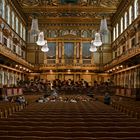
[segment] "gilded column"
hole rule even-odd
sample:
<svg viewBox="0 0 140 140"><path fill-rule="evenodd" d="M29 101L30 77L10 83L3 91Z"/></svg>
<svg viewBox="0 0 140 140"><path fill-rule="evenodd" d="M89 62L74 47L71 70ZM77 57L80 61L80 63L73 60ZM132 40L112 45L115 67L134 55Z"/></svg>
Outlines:
<svg viewBox="0 0 140 140"><path fill-rule="evenodd" d="M4 84L4 69L2 67L1 69L2 73L1 71L2 77L2 87Z"/></svg>
<svg viewBox="0 0 140 140"><path fill-rule="evenodd" d="M128 88L127 83L127 71L125 71L124 74L124 87L127 88Z"/></svg>
<svg viewBox="0 0 140 140"><path fill-rule="evenodd" d="M35 64L38 65L39 63L39 47L37 46L35 46Z"/></svg>
<svg viewBox="0 0 140 140"><path fill-rule="evenodd" d="M131 71L129 71L128 75L128 79L129 83L128 81L128 87L131 88Z"/></svg>
<svg viewBox="0 0 140 140"><path fill-rule="evenodd" d="M135 26L136 30L136 34L135 32L136 36L136 48L139 42L139 33L138 24L136 24Z"/></svg>
<svg viewBox="0 0 140 140"><path fill-rule="evenodd" d="M59 52L58 47L59 49L59 44L60 43L56 42L56 65L59 61L58 56L59 58L58 54L58 50Z"/></svg>
<svg viewBox="0 0 140 140"><path fill-rule="evenodd" d="M135 67L134 72L134 88L137 88L137 69Z"/></svg>
<svg viewBox="0 0 140 140"><path fill-rule="evenodd" d="M94 62L94 53L91 53L91 63L93 66Z"/></svg>
<svg viewBox="0 0 140 140"><path fill-rule="evenodd" d="M63 47L62 42L58 42L58 52L56 53L58 53L58 63L61 63L61 61L59 61L60 60L62 59L62 45Z"/></svg>
<svg viewBox="0 0 140 140"><path fill-rule="evenodd" d="M127 35L128 40L127 38L127 49L130 49L131 47L131 41L129 33Z"/></svg>
<svg viewBox="0 0 140 140"><path fill-rule="evenodd" d="M84 63L83 62L82 57L82 42L81 40L80 47L80 64Z"/></svg>
<svg viewBox="0 0 140 140"><path fill-rule="evenodd" d="M65 59L64 54L65 56L64 51L64 41L62 44L62 64L65 64Z"/></svg>
<svg viewBox="0 0 140 140"><path fill-rule="evenodd" d="M47 64L47 56L45 52L44 55L44 64Z"/></svg>

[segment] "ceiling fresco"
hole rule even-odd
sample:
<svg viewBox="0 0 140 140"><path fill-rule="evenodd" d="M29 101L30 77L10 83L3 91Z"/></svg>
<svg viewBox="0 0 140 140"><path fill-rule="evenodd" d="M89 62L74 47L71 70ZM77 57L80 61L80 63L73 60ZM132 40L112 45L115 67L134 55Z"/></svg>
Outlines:
<svg viewBox="0 0 140 140"><path fill-rule="evenodd" d="M68 22L85 22L85 18L87 22L99 22L104 16L109 21L112 16L116 11L118 6L122 0L16 0L12 2L24 13L25 17L29 17L27 18L30 19L35 15L38 17L39 21L43 23L48 22L59 22L63 21L66 22L70 19L72 19Z"/></svg>
<svg viewBox="0 0 140 140"><path fill-rule="evenodd" d="M17 0L17 1L20 5L22 7L30 7L43 6L47 6L45 5L52 6L65 5L69 4L81 6L93 6L102 7L113 8L117 8L117 7L121 0Z"/></svg>

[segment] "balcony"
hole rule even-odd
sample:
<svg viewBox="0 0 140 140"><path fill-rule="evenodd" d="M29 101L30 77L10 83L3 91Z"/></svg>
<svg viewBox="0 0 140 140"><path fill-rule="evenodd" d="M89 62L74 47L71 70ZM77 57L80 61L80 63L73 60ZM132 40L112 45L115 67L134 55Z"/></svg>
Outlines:
<svg viewBox="0 0 140 140"><path fill-rule="evenodd" d="M53 69L51 70L62 69L60 70L65 69L69 69L84 70L88 70L86 69L91 70L97 70L99 69L98 66L94 65L96 64L91 64L91 59L83 60L82 62L84 63L80 63L80 60L68 59L64 59L63 61L63 59L58 61L58 63L56 63L56 59L48 59L46 63L47 64L42 64L34 67L36 68L34 69L44 70L48 70Z"/></svg>
<svg viewBox="0 0 140 140"><path fill-rule="evenodd" d="M140 44L137 44L136 46L130 49L129 49L116 58L112 60L112 61L105 65L104 69L107 70L125 61L139 54L140 54Z"/></svg>
<svg viewBox="0 0 140 140"><path fill-rule="evenodd" d="M8 48L4 45L0 44L0 54L1 54L6 57L20 64L24 65L24 66L29 68L32 69L35 67L29 63L25 60L20 57L16 54L14 53Z"/></svg>

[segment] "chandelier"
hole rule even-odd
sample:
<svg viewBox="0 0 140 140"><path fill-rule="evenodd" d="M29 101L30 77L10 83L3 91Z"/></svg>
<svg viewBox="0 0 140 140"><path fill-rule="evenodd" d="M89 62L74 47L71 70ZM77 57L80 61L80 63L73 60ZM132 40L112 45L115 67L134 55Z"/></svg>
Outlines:
<svg viewBox="0 0 140 140"><path fill-rule="evenodd" d="M41 51L44 52L48 52L49 50L48 46L47 41L45 41L45 45L43 47L42 45Z"/></svg>
<svg viewBox="0 0 140 140"><path fill-rule="evenodd" d="M91 42L91 45L89 51L94 52L98 51L97 50L96 45L95 47L93 43L94 43L93 39Z"/></svg>
<svg viewBox="0 0 140 140"><path fill-rule="evenodd" d="M97 48L95 47L100 47L103 43L101 39L102 39L102 36L108 34L107 20L104 18L101 20L100 27L100 31L96 33L95 34L95 40L92 40L91 43L90 51L93 52L97 51Z"/></svg>
<svg viewBox="0 0 140 140"><path fill-rule="evenodd" d="M92 52L96 52L97 50L98 49L94 46L91 46L89 50Z"/></svg>
<svg viewBox="0 0 140 140"><path fill-rule="evenodd" d="M95 40L93 42L94 46L97 46L98 47L102 45L102 43L100 33L96 33L95 36Z"/></svg>
<svg viewBox="0 0 140 140"><path fill-rule="evenodd" d="M31 35L35 37L36 36L38 36L38 39L36 43L38 44L36 45L42 46L41 51L44 52L48 52L49 50L47 43L47 42L48 41L44 40L44 32L40 32L38 28L38 19L34 18L32 19L31 30Z"/></svg>
<svg viewBox="0 0 140 140"><path fill-rule="evenodd" d="M36 43L38 44L36 45L43 46L44 46L46 42L45 43L44 36L44 32L40 32L38 36L38 39Z"/></svg>
<svg viewBox="0 0 140 140"><path fill-rule="evenodd" d="M102 35L106 35L108 32L107 21L104 17L101 21L100 28L100 32Z"/></svg>
<svg viewBox="0 0 140 140"><path fill-rule="evenodd" d="M33 36L37 36L39 34L38 23L38 19L34 19L36 18L32 19L31 30L31 35Z"/></svg>

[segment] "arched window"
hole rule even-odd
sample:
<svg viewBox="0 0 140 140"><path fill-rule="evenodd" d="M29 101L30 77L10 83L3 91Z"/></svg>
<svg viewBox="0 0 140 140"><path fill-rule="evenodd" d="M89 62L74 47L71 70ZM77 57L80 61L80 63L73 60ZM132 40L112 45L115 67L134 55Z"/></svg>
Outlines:
<svg viewBox="0 0 140 140"><path fill-rule="evenodd" d="M6 8L5 11L5 19L8 23L8 6L4 7Z"/></svg>
<svg viewBox="0 0 140 140"><path fill-rule="evenodd" d="M4 20L5 16L5 0L0 0L0 18L1 16Z"/></svg>
<svg viewBox="0 0 140 140"><path fill-rule="evenodd" d="M127 12L125 12L124 19L124 29L128 28L127 27L127 16L128 18Z"/></svg>
<svg viewBox="0 0 140 140"><path fill-rule="evenodd" d="M0 0L0 17L2 17L2 16L3 10L2 12L3 9L2 4L3 6L2 0Z"/></svg>
<svg viewBox="0 0 140 140"><path fill-rule="evenodd" d="M15 29L15 15L13 10L12 13L12 28Z"/></svg>
<svg viewBox="0 0 140 140"><path fill-rule="evenodd" d="M124 22L123 21L123 17L121 18L120 27L120 31L122 34L123 30L123 26L124 28L123 24Z"/></svg>
<svg viewBox="0 0 140 140"><path fill-rule="evenodd" d="M138 0L135 0L134 3L134 19L136 19L138 15Z"/></svg>
<svg viewBox="0 0 140 140"><path fill-rule="evenodd" d="M88 32L87 31L83 31L82 33L82 37L86 37L84 38L88 37Z"/></svg>
<svg viewBox="0 0 140 140"><path fill-rule="evenodd" d="M16 19L16 31L18 34L19 25L18 27L19 22L17 16Z"/></svg>
<svg viewBox="0 0 140 140"><path fill-rule="evenodd" d="M26 40L26 31L24 26L23 29L23 40Z"/></svg>
<svg viewBox="0 0 140 140"><path fill-rule="evenodd" d="M20 36L22 39L22 23L20 23Z"/></svg>
<svg viewBox="0 0 140 140"><path fill-rule="evenodd" d="M113 41L115 41L116 37L116 28L114 26L113 31Z"/></svg>
<svg viewBox="0 0 140 140"><path fill-rule="evenodd" d="M62 30L61 33L62 36L68 35L69 34L69 30Z"/></svg>
<svg viewBox="0 0 140 140"><path fill-rule="evenodd" d="M10 8L8 4L7 7L7 22L10 26Z"/></svg>
<svg viewBox="0 0 140 140"><path fill-rule="evenodd" d="M116 38L117 38L119 34L118 33L118 24L117 22L116 29Z"/></svg>
<svg viewBox="0 0 140 140"><path fill-rule="evenodd" d="M132 22L132 6L130 6L129 11L129 26Z"/></svg>
<svg viewBox="0 0 140 140"><path fill-rule="evenodd" d="M56 37L56 32L55 31L51 31L50 33L50 37L53 37L51 38Z"/></svg>

